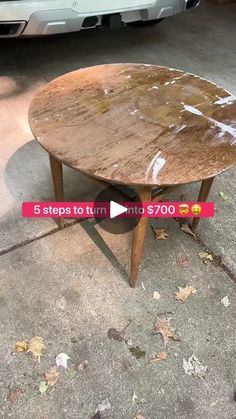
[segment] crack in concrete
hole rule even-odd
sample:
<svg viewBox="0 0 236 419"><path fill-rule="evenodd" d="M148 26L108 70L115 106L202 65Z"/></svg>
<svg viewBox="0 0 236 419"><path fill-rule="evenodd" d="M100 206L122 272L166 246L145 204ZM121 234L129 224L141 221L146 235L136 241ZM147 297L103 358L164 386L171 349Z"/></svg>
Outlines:
<svg viewBox="0 0 236 419"><path fill-rule="evenodd" d="M38 241L43 238L51 235L59 230L59 227L55 227L55 228L46 233L44 233L36 237L29 239L26 240L20 243L13 245L6 249L0 251L0 256L7 254L15 250L25 246L34 242Z"/></svg>
<svg viewBox="0 0 236 419"><path fill-rule="evenodd" d="M217 267L221 269L235 284L236 282L236 275L226 263L225 263L222 255L217 254L211 250L199 236L195 232L195 238L192 239L202 247L204 251L206 251L212 255L213 259L213 264ZM58 226L46 233L40 235L31 239L28 239L20 243L16 244L12 246L7 249L0 251L0 256L2 256L20 248L21 248L30 244L36 242L57 232L60 230ZM64 229L68 228L80 223L86 219L79 219L66 223ZM179 220L174 220L176 221L180 224ZM191 228L191 225L188 226ZM96 224L98 223L96 220Z"/></svg>
<svg viewBox="0 0 236 419"><path fill-rule="evenodd" d="M206 251L212 255L213 259L213 264L223 270L230 279L235 283L236 283L236 274L232 271L230 267L225 264L227 263L225 263L222 255L217 254L211 250L197 234L196 235L196 242L201 245L204 249Z"/></svg>
<svg viewBox="0 0 236 419"><path fill-rule="evenodd" d="M229 266L228 267L224 261L223 256L223 255L216 254L215 252L211 250L199 236L195 231L194 233L195 235L196 236L191 238L196 242L202 247L204 251L206 251L211 254L213 258L213 262L214 266L218 267L225 272L226 275L235 283L236 283L236 274L231 270ZM177 221L181 226L181 222L179 219L175 219L175 221ZM191 225L189 224L188 224L190 228L191 230Z"/></svg>

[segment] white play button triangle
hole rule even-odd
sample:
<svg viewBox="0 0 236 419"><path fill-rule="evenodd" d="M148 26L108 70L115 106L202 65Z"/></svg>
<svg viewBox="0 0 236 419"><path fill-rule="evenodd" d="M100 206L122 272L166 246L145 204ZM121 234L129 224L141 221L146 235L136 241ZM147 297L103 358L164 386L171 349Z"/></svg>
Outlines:
<svg viewBox="0 0 236 419"><path fill-rule="evenodd" d="M124 206L117 203L113 201L110 201L110 218L114 218L128 211L127 207Z"/></svg>

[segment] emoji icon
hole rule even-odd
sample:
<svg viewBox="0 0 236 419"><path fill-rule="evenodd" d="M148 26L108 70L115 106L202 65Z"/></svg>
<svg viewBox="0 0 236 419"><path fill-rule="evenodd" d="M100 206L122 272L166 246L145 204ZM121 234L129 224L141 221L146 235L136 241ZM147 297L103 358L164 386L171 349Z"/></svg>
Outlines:
<svg viewBox="0 0 236 419"><path fill-rule="evenodd" d="M187 204L180 204L179 207L179 213L182 215L187 215L189 211L189 205Z"/></svg>
<svg viewBox="0 0 236 419"><path fill-rule="evenodd" d="M193 214L197 216L198 215L201 213L202 209L200 205L198 204L194 204L191 209Z"/></svg>

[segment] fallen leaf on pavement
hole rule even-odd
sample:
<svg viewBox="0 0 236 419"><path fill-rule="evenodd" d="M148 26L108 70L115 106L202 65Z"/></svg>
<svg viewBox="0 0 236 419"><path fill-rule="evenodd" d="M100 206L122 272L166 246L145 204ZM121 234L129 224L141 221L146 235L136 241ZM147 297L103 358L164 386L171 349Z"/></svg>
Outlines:
<svg viewBox="0 0 236 419"><path fill-rule="evenodd" d="M150 357L150 363L154 363L166 360L168 356L166 352L165 351L161 351L163 352L160 352Z"/></svg>
<svg viewBox="0 0 236 419"><path fill-rule="evenodd" d="M92 417L91 419L101 419L101 416L100 412L96 412Z"/></svg>
<svg viewBox="0 0 236 419"><path fill-rule="evenodd" d="M188 256L184 255L180 256L177 260L177 263L179 267L184 268L188 267L190 264L190 258Z"/></svg>
<svg viewBox="0 0 236 419"><path fill-rule="evenodd" d="M166 240L169 236L169 235L165 229L155 229L153 226L152 229L155 241L156 240Z"/></svg>
<svg viewBox="0 0 236 419"><path fill-rule="evenodd" d="M110 410L111 408L111 403L109 399L107 398L101 402L98 406L97 411L100 412L104 412L106 410Z"/></svg>
<svg viewBox="0 0 236 419"><path fill-rule="evenodd" d="M196 235L192 230L188 224L184 223L182 223L181 228L181 230L187 234L188 234L194 237L195 239L196 237Z"/></svg>
<svg viewBox="0 0 236 419"><path fill-rule="evenodd" d="M197 291L196 288L195 288L191 286L187 286L187 284L184 288L180 287L178 287L179 292L175 292L175 299L181 301L183 303L192 295L196 294Z"/></svg>
<svg viewBox="0 0 236 419"><path fill-rule="evenodd" d="M56 366L55 366L51 368L49 372L45 373L45 377L47 382L47 385L51 386L55 385L58 380L60 372L58 371Z"/></svg>
<svg viewBox="0 0 236 419"><path fill-rule="evenodd" d="M113 339L119 342L122 342L126 340L127 336L127 335L126 331L118 331L118 330L114 328L109 328L107 336L108 334L109 339Z"/></svg>
<svg viewBox="0 0 236 419"><path fill-rule="evenodd" d="M159 300L161 297L160 293L156 291L153 292L153 297L155 300Z"/></svg>
<svg viewBox="0 0 236 419"><path fill-rule="evenodd" d="M161 334L164 344L165 345L167 345L169 339L171 339L175 341L179 341L180 339L174 334L174 330L172 329L171 324L169 319L163 319L156 321L156 322L154 326L154 332L157 334Z"/></svg>
<svg viewBox="0 0 236 419"><path fill-rule="evenodd" d="M57 355L55 362L57 367L62 367L66 369L67 369L68 365L67 367L67 362L70 358L67 354L63 353L59 353L61 354Z"/></svg>
<svg viewBox="0 0 236 419"><path fill-rule="evenodd" d="M140 346L135 346L137 347L129 347L129 349L132 355L136 357L138 359L143 358L141 357L145 357L146 353L146 352L141 350L139 347Z"/></svg>
<svg viewBox="0 0 236 419"><path fill-rule="evenodd" d="M21 396L22 395L22 391L21 388L17 387L17 388L10 389L9 393L7 397L7 400L13 403L17 401Z"/></svg>
<svg viewBox="0 0 236 419"><path fill-rule="evenodd" d="M24 341L18 341L15 345L15 351L18 352L23 352L27 350L28 346L26 342Z"/></svg>
<svg viewBox="0 0 236 419"><path fill-rule="evenodd" d="M43 356L42 352L45 347L44 343L43 342L44 339L43 338L38 336L35 336L30 339L28 344L28 348L27 352L31 352L38 360L40 363L40 359L42 355Z"/></svg>
<svg viewBox="0 0 236 419"><path fill-rule="evenodd" d="M135 392L133 392L132 400L134 404L136 402L134 401L138 399L138 398Z"/></svg>
<svg viewBox="0 0 236 419"><path fill-rule="evenodd" d="M224 192L220 192L219 195L220 196L222 200L226 201L228 198L225 194Z"/></svg>
<svg viewBox="0 0 236 419"><path fill-rule="evenodd" d="M145 290L146 292L146 288L144 283L142 282L141 281L141 285L144 291Z"/></svg>
<svg viewBox="0 0 236 419"><path fill-rule="evenodd" d="M226 296L222 298L221 301L221 303L225 306L223 307L227 307L225 308L229 307L230 303L228 296Z"/></svg>
<svg viewBox="0 0 236 419"><path fill-rule="evenodd" d="M210 252L204 251L202 251L198 253L200 259L205 263L207 263L209 261L213 261L213 257L212 254L208 253Z"/></svg>
<svg viewBox="0 0 236 419"><path fill-rule="evenodd" d="M203 366L195 355L192 355L187 362L184 358L183 361L183 367L186 374L190 376L196 376L200 378L204 378L207 371L207 366Z"/></svg>
<svg viewBox="0 0 236 419"><path fill-rule="evenodd" d="M80 371L82 371L86 369L87 369L88 363L88 361L86 360L84 361L78 365L76 369Z"/></svg>
<svg viewBox="0 0 236 419"><path fill-rule="evenodd" d="M46 381L41 381L38 388L41 395L45 395L48 389L48 385L47 385Z"/></svg>
<svg viewBox="0 0 236 419"><path fill-rule="evenodd" d="M119 342L127 342L128 338L126 330L131 323L131 321L129 321L129 322L125 328L120 331L114 328L111 328L109 329L107 334L109 339L113 339Z"/></svg>

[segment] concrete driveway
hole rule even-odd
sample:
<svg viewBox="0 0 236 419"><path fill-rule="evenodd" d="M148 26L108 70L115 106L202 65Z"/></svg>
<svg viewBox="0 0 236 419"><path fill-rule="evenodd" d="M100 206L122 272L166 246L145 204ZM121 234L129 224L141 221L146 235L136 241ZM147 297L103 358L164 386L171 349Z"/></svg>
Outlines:
<svg viewBox="0 0 236 419"><path fill-rule="evenodd" d="M133 290L128 285L130 234L112 235L85 220L60 232L53 220L26 220L21 218L21 201L53 199L47 156L32 137L27 120L27 113L30 102L37 90L50 80L68 71L95 64L115 62L142 62L164 65L195 73L216 83L236 94L235 4L219 7L203 2L201 7L189 13L171 18L154 27L138 29L129 27L112 32L97 30L43 39L3 40L0 45L0 203L0 316L1 320L0 329L0 410L3 418L72 419L108 418L112 419L203 418L236 418L236 377L235 328L236 234L235 209L236 199L235 168L222 175L215 181L211 195L216 204L216 215L214 219L201 221L196 239L182 232L177 222L172 220L155 222L169 231L169 239L156 242L149 230L137 288ZM66 198L73 200L91 200L98 194L99 185L68 169L65 170ZM67 369L60 367L58 381L45 390L45 395L40 394L39 387L60 352L70 356ZM14 352L16 341L28 341L33 335L44 338L45 350L40 363L32 354ZM155 322L169 319L178 338L177 342L170 340L165 348L161 336L153 332ZM199 378L199 370L190 371L183 367L183 358L187 361L193 354L203 367L207 367L203 378ZM172 198L188 200L195 199L199 185L181 188ZM198 290L184 303L177 301L174 292L187 284ZM122 329L130 322L125 343L109 338L107 334L110 328ZM150 364L150 356L160 352L166 352L168 359ZM214 260L204 263L198 253L208 250ZM153 298L154 290L162 296L157 300ZM228 296L228 308L220 301ZM225 201L218 195L221 191L227 196Z"/></svg>

